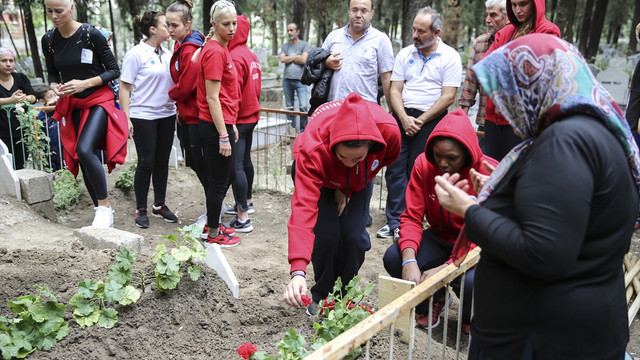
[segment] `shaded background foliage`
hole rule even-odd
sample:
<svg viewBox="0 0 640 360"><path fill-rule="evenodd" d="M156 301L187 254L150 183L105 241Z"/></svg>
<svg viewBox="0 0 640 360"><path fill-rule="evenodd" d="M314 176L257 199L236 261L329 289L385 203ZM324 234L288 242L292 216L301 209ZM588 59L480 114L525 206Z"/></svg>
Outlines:
<svg viewBox="0 0 640 360"><path fill-rule="evenodd" d="M635 24L640 23L640 0L546 0L547 17L559 26L565 39L576 44L587 59L593 60L601 44L609 44L628 54L636 53L638 48L634 33ZM246 15L250 19L252 30L249 41L250 45L269 48L271 54L277 55L283 42L287 41L286 24L293 22L297 23L303 39L308 41L314 46L319 46L330 31L347 23L348 0L239 0L235 2L239 13ZM411 28L414 15L419 7L431 5L442 14L444 24L441 35L445 42L465 52L473 38L486 31L483 0L375 0L373 25L403 46L411 44ZM116 58L120 59L126 51L142 39L141 31L134 25L133 18L148 9L163 10L170 4L170 0L76 0L76 20L115 29L112 41ZM3 0L0 4L3 13L17 13L23 18L26 25L25 47L28 54L33 60L35 76L44 77L40 51L29 51L39 47L40 38L51 25L46 16L43 0ZM209 10L214 0L195 1L193 27L207 34L210 28ZM5 14L0 31L8 31ZM1 45L11 47L10 43Z"/></svg>

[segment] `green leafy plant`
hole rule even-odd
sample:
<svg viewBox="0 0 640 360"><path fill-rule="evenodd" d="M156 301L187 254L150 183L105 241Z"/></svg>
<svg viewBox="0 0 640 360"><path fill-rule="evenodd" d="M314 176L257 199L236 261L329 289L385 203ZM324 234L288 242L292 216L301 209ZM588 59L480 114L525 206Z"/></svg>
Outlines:
<svg viewBox="0 0 640 360"><path fill-rule="evenodd" d="M37 349L44 350L50 350L57 342L69 334L69 327L68 322L64 320L66 306L58 302L55 296L47 286L36 285L35 286L39 291L39 295L32 295L22 296L13 301L8 301L8 306L17 317L11 319L0 315L0 350L4 359L19 358L25 358Z"/></svg>
<svg viewBox="0 0 640 360"><path fill-rule="evenodd" d="M135 173L137 166L137 159L135 162L123 170L120 174L118 178L115 183L115 187L125 190L130 190L134 185L134 181Z"/></svg>
<svg viewBox="0 0 640 360"><path fill-rule="evenodd" d="M136 302L140 297L140 291L130 285L132 277L132 266L136 259L136 254L125 248L116 257L116 264L112 265L108 272L108 277L103 281L95 281L87 278L78 285L78 292L69 300L69 306L73 311L73 316L77 323L82 327L94 325L96 323L102 327L107 328L112 328L118 322L118 312L114 307L116 304L125 306Z"/></svg>
<svg viewBox="0 0 640 360"><path fill-rule="evenodd" d="M196 281L200 277L201 271L200 267L195 264L195 260L204 261L206 255L205 250L199 240L202 229L196 224L192 224L181 229L177 229L181 236L181 239L172 234L164 237L177 245L168 252L165 244L159 244L156 248L156 252L152 258L156 265L155 272L156 285L159 291L168 291L176 288L181 279L184 272L188 274L192 281Z"/></svg>
<svg viewBox="0 0 640 360"><path fill-rule="evenodd" d="M53 199L55 210L71 210L77 203L81 193L81 187L82 179L80 174L76 179L72 173L65 169L61 169L54 173L54 195Z"/></svg>
<svg viewBox="0 0 640 360"><path fill-rule="evenodd" d="M373 313L373 309L367 305L360 304L364 298L372 292L374 284L368 284L363 291L360 286L360 276L355 276L343 290L342 282L339 277L334 285L333 292L319 304L319 313L322 317L321 321L312 324L316 332L312 339L311 349L307 349L307 339L296 332L295 328L290 328L278 345L279 357L270 356L264 351L258 351L256 346L250 343L244 343L237 350L238 354L245 359L262 360L295 360L303 358L365 319ZM358 347L343 359L355 359L361 354L362 350Z"/></svg>
<svg viewBox="0 0 640 360"><path fill-rule="evenodd" d="M49 170L48 156L50 155L49 146L50 139L47 135L45 126L42 121L37 119L38 111L34 109L30 103L26 102L16 104L14 111L20 123L19 127L22 133L22 138L20 142L24 143L25 148L30 155L34 169Z"/></svg>

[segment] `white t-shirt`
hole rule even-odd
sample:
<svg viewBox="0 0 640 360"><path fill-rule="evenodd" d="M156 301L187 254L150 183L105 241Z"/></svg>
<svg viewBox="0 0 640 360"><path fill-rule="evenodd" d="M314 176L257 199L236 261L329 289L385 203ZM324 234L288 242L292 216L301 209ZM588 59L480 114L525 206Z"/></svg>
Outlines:
<svg viewBox="0 0 640 360"><path fill-rule="evenodd" d="M404 107L425 111L429 109L441 96L443 87L461 87L462 71L461 58L457 51L438 39L439 44L436 50L425 63L414 44L404 48L397 55L390 81L404 81L402 96Z"/></svg>
<svg viewBox="0 0 640 360"><path fill-rule="evenodd" d="M132 84L129 112L130 118L152 120L165 118L176 114L175 102L169 98L168 92L174 85L169 69L172 53L162 46L161 51L156 53L156 49L143 41L125 53L120 80Z"/></svg>

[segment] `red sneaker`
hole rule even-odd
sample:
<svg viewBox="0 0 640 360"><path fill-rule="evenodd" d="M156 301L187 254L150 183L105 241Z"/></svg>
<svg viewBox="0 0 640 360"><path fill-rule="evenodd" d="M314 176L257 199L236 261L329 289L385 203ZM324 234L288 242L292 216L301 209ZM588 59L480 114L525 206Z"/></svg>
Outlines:
<svg viewBox="0 0 640 360"><path fill-rule="evenodd" d="M463 334L469 335L470 333L470 324L463 322L461 326L461 330Z"/></svg>
<svg viewBox="0 0 640 360"><path fill-rule="evenodd" d="M224 234L220 234L214 238L208 237L204 243L204 247L207 248L212 244L218 244L222 248L233 247L239 245L241 241L240 237Z"/></svg>
<svg viewBox="0 0 640 360"><path fill-rule="evenodd" d="M231 235L229 236L235 235L235 228L231 227L227 227L222 224L220 224L218 234L222 234ZM204 225L201 237L204 240L206 240L209 234L209 227L206 225Z"/></svg>
<svg viewBox="0 0 640 360"><path fill-rule="evenodd" d="M439 325L440 321L440 315L443 310L451 304L452 300L451 294L449 296L449 300L447 304L445 304L445 296L434 302L431 315L426 315L418 314L416 318L416 322L418 327L426 329L435 328ZM431 326L428 325L431 318Z"/></svg>

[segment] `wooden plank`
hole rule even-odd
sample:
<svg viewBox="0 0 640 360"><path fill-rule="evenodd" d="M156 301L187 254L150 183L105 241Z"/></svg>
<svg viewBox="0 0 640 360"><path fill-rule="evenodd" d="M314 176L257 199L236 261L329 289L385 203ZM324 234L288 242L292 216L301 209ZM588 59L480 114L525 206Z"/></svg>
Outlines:
<svg viewBox="0 0 640 360"><path fill-rule="evenodd" d="M380 309L392 302L407 292L415 287L415 283L410 281L381 275L379 275L378 292L378 308ZM415 307L411 311L401 316L395 321L394 326L396 330L400 330L400 337L405 341L410 342L412 337L415 319Z"/></svg>

